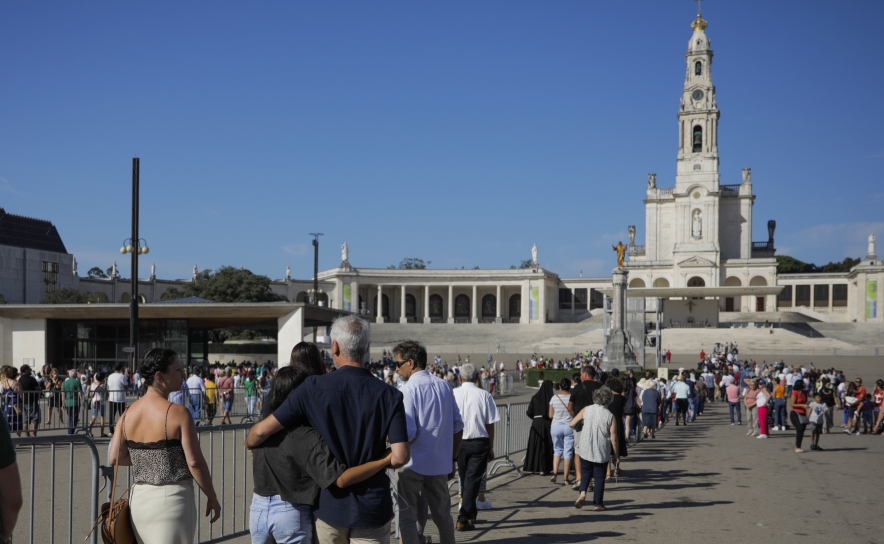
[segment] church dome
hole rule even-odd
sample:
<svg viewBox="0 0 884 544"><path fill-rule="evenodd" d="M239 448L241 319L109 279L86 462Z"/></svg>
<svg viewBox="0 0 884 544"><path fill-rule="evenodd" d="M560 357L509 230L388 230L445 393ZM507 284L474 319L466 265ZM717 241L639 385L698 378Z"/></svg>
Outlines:
<svg viewBox="0 0 884 544"><path fill-rule="evenodd" d="M691 25L694 30L694 32L689 42L688 47L689 52L705 51L710 49L710 41L706 35L705 30L708 25L707 21L703 19L698 15Z"/></svg>

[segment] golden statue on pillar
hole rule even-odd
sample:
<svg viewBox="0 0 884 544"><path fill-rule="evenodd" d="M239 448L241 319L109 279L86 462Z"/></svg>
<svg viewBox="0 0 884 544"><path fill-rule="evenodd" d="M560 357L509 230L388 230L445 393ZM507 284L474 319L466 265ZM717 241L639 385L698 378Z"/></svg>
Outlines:
<svg viewBox="0 0 884 544"><path fill-rule="evenodd" d="M617 252L617 257L618 267L625 267L624 260L625 254L627 250L626 246L622 244L621 240L616 246L612 246L612 249Z"/></svg>

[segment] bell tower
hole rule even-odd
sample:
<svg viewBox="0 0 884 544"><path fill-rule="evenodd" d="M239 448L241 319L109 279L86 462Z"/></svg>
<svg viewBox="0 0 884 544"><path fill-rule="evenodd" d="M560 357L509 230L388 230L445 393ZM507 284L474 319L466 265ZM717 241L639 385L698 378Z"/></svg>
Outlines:
<svg viewBox="0 0 884 544"><path fill-rule="evenodd" d="M686 54L686 74L678 116L679 128L679 142L677 166L676 190L682 192L699 183L711 192L719 192L719 161L717 136L720 113L718 109L711 71L713 55L710 41L705 32L708 24L699 11L697 17L691 24L693 31Z"/></svg>

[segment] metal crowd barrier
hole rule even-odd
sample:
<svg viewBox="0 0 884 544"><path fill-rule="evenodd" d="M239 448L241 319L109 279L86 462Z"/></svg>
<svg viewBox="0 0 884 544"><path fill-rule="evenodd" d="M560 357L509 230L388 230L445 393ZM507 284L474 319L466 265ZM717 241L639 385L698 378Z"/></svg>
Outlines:
<svg viewBox="0 0 884 544"><path fill-rule="evenodd" d="M98 514L99 478L99 456L95 444L90 438L80 435L13 438L17 454L17 461L22 479L22 490L26 508L20 512L17 535L24 534L23 528L27 526L27 539L23 541L30 543L79 542L87 534ZM84 449L83 445L90 455L91 473L75 471L75 451ZM56 470L58 453L68 451L67 473L63 470ZM90 536L92 544L98 544L98 531ZM64 491L63 495L56 492L60 488ZM22 541L18 536L16 542Z"/></svg>
<svg viewBox="0 0 884 544"><path fill-rule="evenodd" d="M197 434L222 511L221 517L212 525L205 516L205 498L194 480L194 491L198 519L196 537L196 542L200 544L208 544L232 539L249 533L249 513L253 488L253 479L251 457L243 445L252 423L220 426L197 426ZM117 489L118 495L133 484L129 467L121 467ZM107 499L110 498L113 467L101 466L100 471L105 480L102 490L106 490Z"/></svg>
<svg viewBox="0 0 884 544"><path fill-rule="evenodd" d="M13 434L26 433L25 424L29 424L27 432L59 431L66 430L74 434L99 435L102 431L110 435L116 421L125 409L140 397L135 391L104 391L98 403L93 403L94 394L88 390L83 393L75 393L58 390L18 392L18 409L9 428ZM244 423L250 419L254 421L260 418L264 393L259 389L254 401L250 401L242 387L233 389L233 397L230 415L232 423ZM190 393L195 393L200 401L194 407L199 415L197 422L200 426L220 423L223 408L220 389L216 394L215 413L211 419L207 398L200 389L186 392L182 404L190 409L192 405ZM123 402L110 402L114 398L123 399ZM0 407L5 410L5 397ZM69 402L75 403L71 408L65 405ZM96 420L90 426L94 412ZM33 422L36 418L36 429Z"/></svg>

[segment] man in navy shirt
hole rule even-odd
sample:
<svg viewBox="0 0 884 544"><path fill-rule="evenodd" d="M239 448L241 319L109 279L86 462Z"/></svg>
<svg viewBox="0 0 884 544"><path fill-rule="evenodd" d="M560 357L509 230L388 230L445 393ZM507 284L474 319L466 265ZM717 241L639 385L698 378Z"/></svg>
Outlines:
<svg viewBox="0 0 884 544"><path fill-rule="evenodd" d="M369 347L369 327L367 322L353 314L335 320L331 330L331 353L338 370L329 374L310 377L290 395L280 408L253 427L246 440L246 446L252 448L262 443L269 436L287 427L305 424L313 426L326 442L336 459L351 468L383 456L389 439L393 455L392 468L401 467L411 460L402 393L373 376L361 363ZM389 480L383 471L361 483L342 490L333 485L321 492L316 515L316 534L320 543L337 543L355 540L388 544L390 539L390 524L393 514Z"/></svg>

